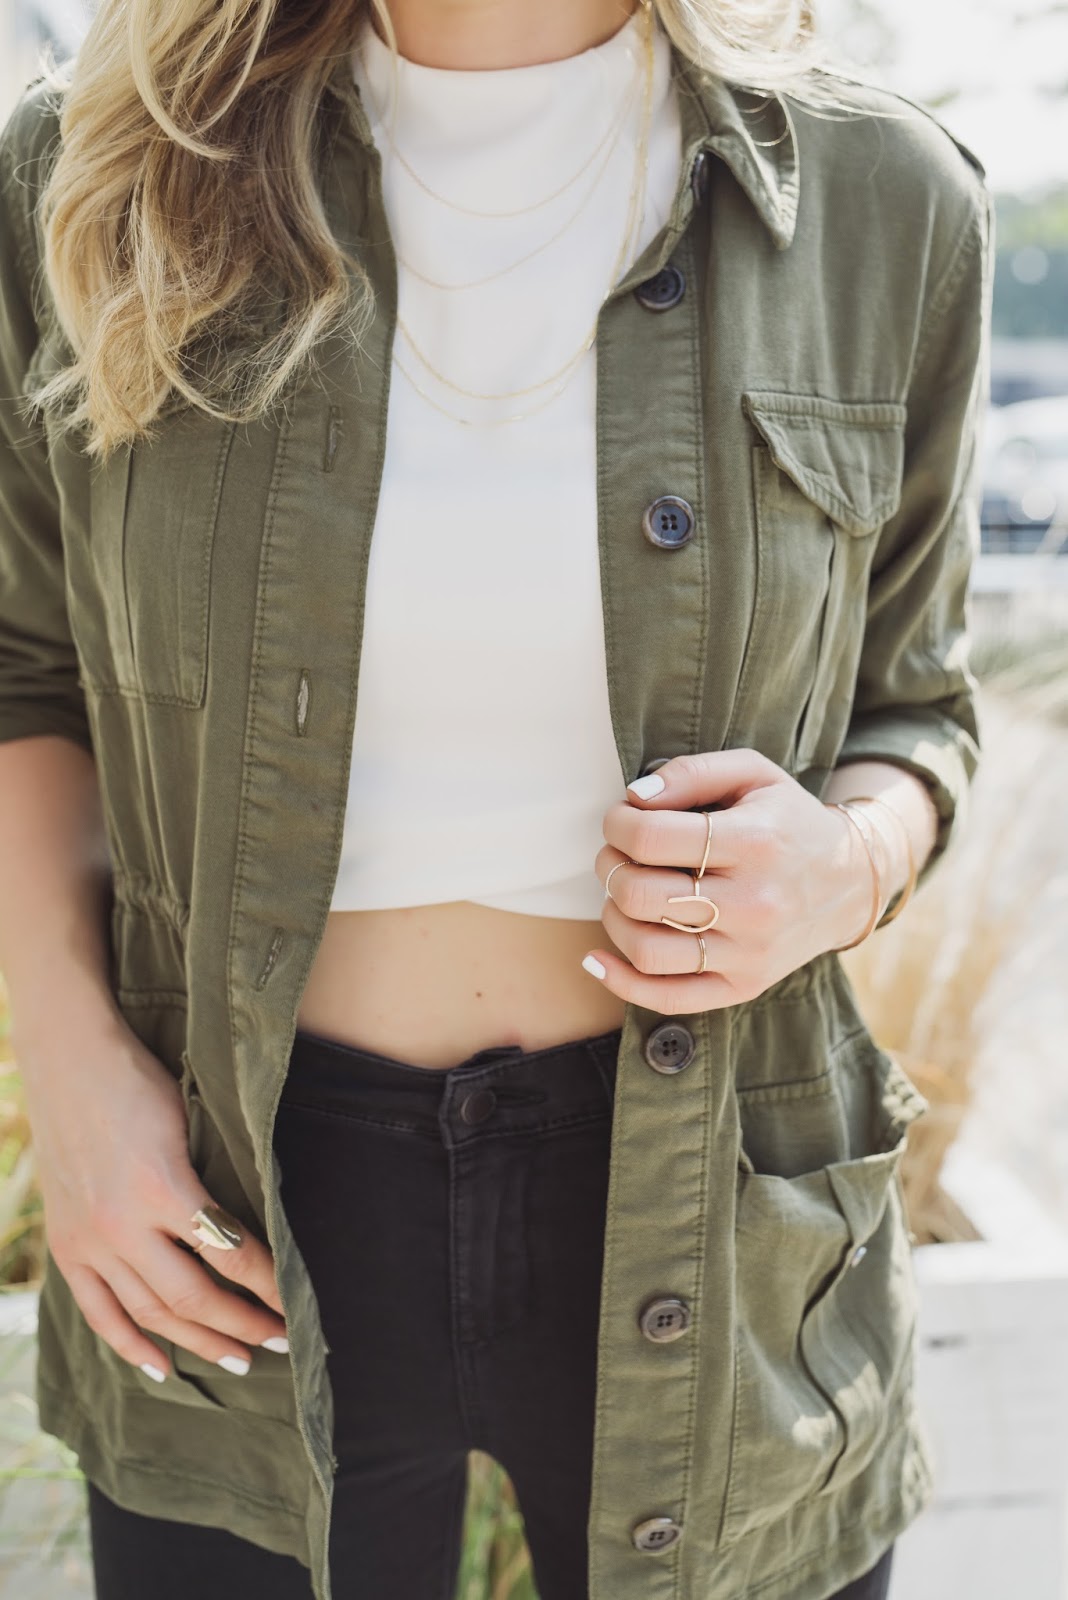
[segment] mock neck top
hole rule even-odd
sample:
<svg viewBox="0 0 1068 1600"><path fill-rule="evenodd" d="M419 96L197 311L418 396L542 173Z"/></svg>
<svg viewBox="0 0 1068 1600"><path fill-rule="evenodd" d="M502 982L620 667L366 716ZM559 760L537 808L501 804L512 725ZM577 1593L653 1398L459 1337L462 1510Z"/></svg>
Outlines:
<svg viewBox="0 0 1068 1600"><path fill-rule="evenodd" d="M598 920L604 895L594 868L605 810L626 795L610 714L601 596L596 473L596 343L592 340L601 301L666 222L680 176L681 132L668 40L655 16L648 158L627 239L643 93L643 21L638 10L607 40L564 59L505 69L444 69L398 57L395 102L392 52L366 18L351 64L382 162L383 202L397 259L398 324L393 344L382 477L370 550L345 829L331 910L383 908L461 900L532 914Z"/></svg>

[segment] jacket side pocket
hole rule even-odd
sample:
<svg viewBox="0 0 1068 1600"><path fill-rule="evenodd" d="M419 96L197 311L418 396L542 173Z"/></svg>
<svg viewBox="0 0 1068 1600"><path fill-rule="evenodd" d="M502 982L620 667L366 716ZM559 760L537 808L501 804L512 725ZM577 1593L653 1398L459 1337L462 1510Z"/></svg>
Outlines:
<svg viewBox="0 0 1068 1600"><path fill-rule="evenodd" d="M745 1152L737 1180L735 1346L735 1397L730 1467L719 1542L730 1544L814 1496L839 1489L871 1461L909 1385L918 1304L907 1224L897 1177L909 1123L926 1108L895 1059L878 1049L873 1058L881 1080L872 1105L886 1111L873 1149L791 1177L756 1171Z"/></svg>

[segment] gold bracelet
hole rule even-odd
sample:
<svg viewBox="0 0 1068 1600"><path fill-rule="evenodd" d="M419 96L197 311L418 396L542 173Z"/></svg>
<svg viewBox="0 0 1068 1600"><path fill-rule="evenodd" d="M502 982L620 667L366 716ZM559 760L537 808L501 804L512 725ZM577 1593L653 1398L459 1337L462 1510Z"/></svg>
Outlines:
<svg viewBox="0 0 1068 1600"><path fill-rule="evenodd" d="M900 827L904 838L908 867L908 878L903 890L898 893L896 905L893 894L887 902L887 910L876 924L877 928L885 927L899 915L915 890L918 873L907 825L900 814L885 798L877 796L851 796L849 803L874 803L880 805L893 816ZM894 909L888 910L892 904Z"/></svg>
<svg viewBox="0 0 1068 1600"><path fill-rule="evenodd" d="M873 890L873 904L867 925L857 939L846 945L831 948L835 951L851 949L863 942L875 929L880 915L881 895L881 882L875 857L866 831L867 823L862 824L850 809L851 801L827 803L843 812L859 835L868 858L872 876Z"/></svg>

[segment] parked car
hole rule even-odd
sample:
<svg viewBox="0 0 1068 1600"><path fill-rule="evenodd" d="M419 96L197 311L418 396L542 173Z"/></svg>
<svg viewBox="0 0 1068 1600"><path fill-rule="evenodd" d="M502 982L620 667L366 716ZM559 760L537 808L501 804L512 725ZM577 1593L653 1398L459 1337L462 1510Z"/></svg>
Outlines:
<svg viewBox="0 0 1068 1600"><path fill-rule="evenodd" d="M981 520L983 550L992 553L1025 553L1041 550L1068 555L1068 395L1025 400L989 409L986 422Z"/></svg>

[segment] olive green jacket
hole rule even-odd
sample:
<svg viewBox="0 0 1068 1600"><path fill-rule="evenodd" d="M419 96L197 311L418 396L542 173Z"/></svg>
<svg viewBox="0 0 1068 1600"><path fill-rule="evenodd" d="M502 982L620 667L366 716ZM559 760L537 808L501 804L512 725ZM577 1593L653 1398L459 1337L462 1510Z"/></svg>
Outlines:
<svg viewBox="0 0 1068 1600"><path fill-rule="evenodd" d="M128 1508L223 1527L310 1565L316 1600L331 1600L327 1553L332 1481L332 1399L317 1301L282 1208L271 1135L304 983L324 928L339 856L354 722L367 563L382 463L396 303L395 266L369 124L342 59L323 101L318 166L330 225L367 267L378 301L362 357L332 339L274 417L245 427L177 411L155 440L91 470L75 441L29 423L16 397L66 357L42 275L35 203L58 128L45 84L30 84L0 138L0 739L58 732L96 753L113 861L111 982L125 1018L183 1086L193 1163L213 1196L271 1244L288 1322L291 1356L257 1350L244 1377L166 1343L176 1371L157 1385L92 1332L52 1262L40 1301L38 1400L42 1425L75 1448L87 1475ZM613 731L626 780L675 753L755 746L818 795L837 762L869 756L901 764L929 783L941 820L927 879L962 820L979 750L965 592L977 540L977 440L987 392L991 209L982 168L932 117L893 94L842 81L862 114L843 122L777 96L753 122L754 98L699 71L672 47L682 96L684 162L669 220L603 303L597 337L599 549ZM926 1104L867 1030L838 956L825 952L745 1004L670 1019L629 1004L619 1054L602 1290L590 1555L590 1600L821 1600L868 1567L928 1500L934 1475L911 1385L916 1299L898 1168L906 1126ZM641 1313L658 1296L684 1301L689 1323L666 1341ZM659 516L661 496L681 497L693 515Z"/></svg>

